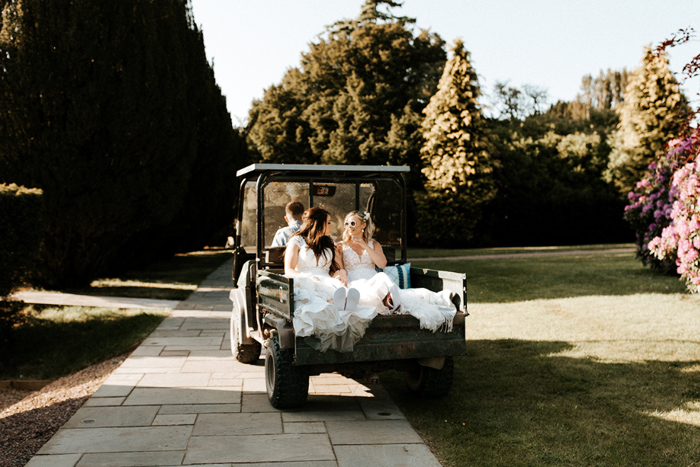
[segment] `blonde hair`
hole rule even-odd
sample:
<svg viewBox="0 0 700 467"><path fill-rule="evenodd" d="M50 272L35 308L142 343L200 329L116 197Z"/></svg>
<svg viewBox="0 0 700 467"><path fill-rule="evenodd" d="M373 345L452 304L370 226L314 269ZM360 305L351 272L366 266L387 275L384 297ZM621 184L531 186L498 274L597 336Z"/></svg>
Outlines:
<svg viewBox="0 0 700 467"><path fill-rule="evenodd" d="M375 226L372 220L369 212L365 211L350 211L345 217L344 221L347 221L349 217L353 216L357 216L366 225L362 233L365 242L369 243L373 235L375 230ZM350 238L348 235L347 230L343 230L343 242L348 242Z"/></svg>

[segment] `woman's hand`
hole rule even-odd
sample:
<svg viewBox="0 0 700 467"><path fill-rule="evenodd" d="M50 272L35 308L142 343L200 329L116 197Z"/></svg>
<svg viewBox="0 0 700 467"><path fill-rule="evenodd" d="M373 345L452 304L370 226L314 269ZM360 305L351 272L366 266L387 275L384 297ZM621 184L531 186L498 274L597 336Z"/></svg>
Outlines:
<svg viewBox="0 0 700 467"><path fill-rule="evenodd" d="M345 286L347 286L347 271L344 269L340 269L333 274L333 277L337 279Z"/></svg>
<svg viewBox="0 0 700 467"><path fill-rule="evenodd" d="M348 243L350 244L354 243L361 246L369 255L371 260L374 262L377 267L382 268L386 267L387 261L385 255L381 246L377 241L373 241L373 247L370 247L363 237L352 237Z"/></svg>
<svg viewBox="0 0 700 467"><path fill-rule="evenodd" d="M350 242L356 244L360 246L365 250L371 249L367 243L362 236L358 236L360 237L351 237Z"/></svg>

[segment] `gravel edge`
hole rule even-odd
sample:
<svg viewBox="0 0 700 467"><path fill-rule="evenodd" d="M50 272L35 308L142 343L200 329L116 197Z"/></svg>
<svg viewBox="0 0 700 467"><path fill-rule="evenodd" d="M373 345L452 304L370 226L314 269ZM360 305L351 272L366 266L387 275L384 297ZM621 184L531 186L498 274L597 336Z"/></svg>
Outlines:
<svg viewBox="0 0 700 467"><path fill-rule="evenodd" d="M30 391L11 389L0 389L0 467L23 467L39 450L75 413L109 376L130 355L126 353L54 381L38 391Z"/></svg>

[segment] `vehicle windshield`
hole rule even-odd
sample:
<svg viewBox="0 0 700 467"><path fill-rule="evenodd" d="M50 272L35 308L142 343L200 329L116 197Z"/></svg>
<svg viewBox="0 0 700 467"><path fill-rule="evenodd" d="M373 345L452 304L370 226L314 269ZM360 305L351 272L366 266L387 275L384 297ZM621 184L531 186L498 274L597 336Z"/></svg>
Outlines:
<svg viewBox="0 0 700 467"><path fill-rule="evenodd" d="M261 224L263 248L269 248L278 229L286 227L285 214L285 206L292 201L301 202L305 209L315 206L326 210L331 214L332 228L330 236L337 242L341 241L344 228L343 224L346 214L354 210L369 211L376 226L374 237L383 247L388 259L401 258L402 237L401 232L404 212L404 201L402 187L392 180L386 179L367 181L356 180L347 182L305 181L277 179L269 179L263 186L262 209L264 214ZM240 223L241 233L241 245L250 253L254 253L257 245L257 209L258 201L255 181L248 181L245 186L244 192L243 215Z"/></svg>

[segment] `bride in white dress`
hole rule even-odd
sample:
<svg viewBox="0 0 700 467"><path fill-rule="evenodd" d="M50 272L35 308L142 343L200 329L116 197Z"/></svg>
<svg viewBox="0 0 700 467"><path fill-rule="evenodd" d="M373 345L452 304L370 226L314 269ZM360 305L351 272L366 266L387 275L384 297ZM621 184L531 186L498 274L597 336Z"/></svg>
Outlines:
<svg viewBox="0 0 700 467"><path fill-rule="evenodd" d="M314 338L307 339L307 343L317 350L324 351L332 349L342 352L350 352L379 311L374 307L358 305L360 295L356 289L346 289L341 281L329 275L335 258L335 248L332 239L328 236L331 226L331 218L329 213L321 208L313 207L304 212L301 229L289 239L285 253L285 275L294 279L295 307L293 321L293 326L297 336Z"/></svg>
<svg viewBox="0 0 700 467"><path fill-rule="evenodd" d="M345 217L343 241L336 246L336 256L342 258L339 270L333 275L349 286L360 291L360 304L378 308L382 314L399 313L408 313L420 320L421 328L428 329L434 332L441 328L446 331L451 331L453 320L457 310L448 291L434 292L423 288L401 289L383 272L377 272L375 267L386 268L387 261L380 244L371 238L375 227L368 212L352 211Z"/></svg>

